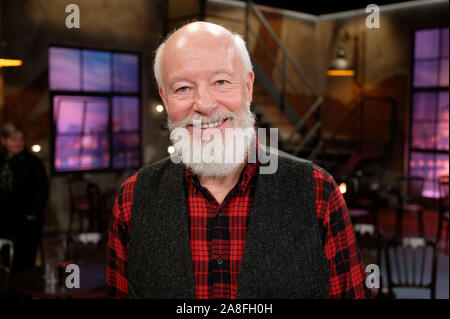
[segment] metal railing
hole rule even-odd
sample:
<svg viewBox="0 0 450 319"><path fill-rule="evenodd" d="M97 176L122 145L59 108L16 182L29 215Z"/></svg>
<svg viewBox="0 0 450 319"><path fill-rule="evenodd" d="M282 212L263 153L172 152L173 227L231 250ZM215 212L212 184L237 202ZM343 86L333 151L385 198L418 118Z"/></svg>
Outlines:
<svg viewBox="0 0 450 319"><path fill-rule="evenodd" d="M397 108L395 100L393 98L380 96L364 96L361 100L345 117L339 124L328 139L322 139L318 145L313 150L310 154L309 159L314 160L326 152L327 148L337 141L338 134L342 132L344 128L349 126L350 121L355 119L358 115L358 125L355 143L358 149L361 149L364 143L368 141L364 139L366 130L365 110L366 102L373 101L388 102L390 107L389 132L389 138L388 143L393 143L393 136L395 129L397 114Z"/></svg>
<svg viewBox="0 0 450 319"><path fill-rule="evenodd" d="M322 119L323 97L320 96L298 64L290 54L257 6L253 4L251 0L246 1L245 26L245 37L248 44L250 36L254 37L270 60L281 74L282 78L279 107L284 111L287 103L287 89L289 85L292 91L300 100L304 100L298 88L293 82L287 71L288 63L296 75L298 75L315 100L308 108L307 112L295 123L294 128L290 133L285 143L291 143L293 138L297 133L305 130L307 121L314 115L316 115L317 120L313 127L303 139L299 145L295 148L295 153L299 153L308 143L313 140L314 136L321 136L322 132ZM282 55L281 66L276 59L267 47L261 40L253 29L249 25L250 14L254 15L276 44Z"/></svg>

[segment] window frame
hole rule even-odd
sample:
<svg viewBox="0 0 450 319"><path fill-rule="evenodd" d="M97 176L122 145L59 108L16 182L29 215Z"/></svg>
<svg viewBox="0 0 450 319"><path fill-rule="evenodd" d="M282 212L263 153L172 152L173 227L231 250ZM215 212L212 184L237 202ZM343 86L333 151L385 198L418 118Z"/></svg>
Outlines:
<svg viewBox="0 0 450 319"><path fill-rule="evenodd" d="M56 44L49 44L47 49L48 73L48 81L50 105L51 140L50 147L50 165L52 176L81 173L94 173L117 172L121 172L129 170L135 170L142 166L143 160L143 151L142 106L143 102L142 95L142 54L136 51L114 50L81 46L64 45ZM74 169L59 171L55 166L55 146L57 134L56 127L54 120L54 100L55 96L100 97L108 99L108 131L109 136L108 140L109 146L109 163L108 168L87 169L73 170ZM50 58L49 56L50 48L63 48L70 49L108 52L112 55L116 53L125 54L131 54L136 55L138 60L137 77L138 84L137 88L137 92L133 93L127 92L113 92L113 81L114 77L113 62L113 57L110 62L111 68L111 92L106 92L84 91L52 90L50 87ZM123 167L113 167L113 156L114 152L113 145L113 125L112 121L113 105L113 97L135 97L139 99L138 106L138 130L135 130L139 137L139 154L137 166ZM80 62L80 81L83 81L82 74L83 65Z"/></svg>
<svg viewBox="0 0 450 319"><path fill-rule="evenodd" d="M423 92L426 93L435 93L437 96L436 107L438 107L439 100L439 92L444 92L449 90L449 86L439 86L439 79L440 67L437 72L438 81L437 86L429 87L416 87L414 86L415 56L415 38L416 32L429 29L440 29L439 35L442 29L449 28L449 25L430 25L412 29L410 40L411 45L410 56L411 57L410 64L410 78L409 111L409 124L407 132L408 136L407 153L406 171L409 176L411 173L411 161L413 153L432 154L436 158L437 155L444 154L449 154L449 150L429 149L424 149L413 147L412 132L414 120L413 116L414 114L414 97L415 93ZM439 38L439 55L436 59L438 60L444 56L441 55L441 45L442 43L440 35ZM437 115L434 122L436 130L439 123ZM436 197L423 197L426 199L435 201ZM436 176L435 185L435 190L438 190L437 180L438 176ZM422 61L427 59L419 59Z"/></svg>

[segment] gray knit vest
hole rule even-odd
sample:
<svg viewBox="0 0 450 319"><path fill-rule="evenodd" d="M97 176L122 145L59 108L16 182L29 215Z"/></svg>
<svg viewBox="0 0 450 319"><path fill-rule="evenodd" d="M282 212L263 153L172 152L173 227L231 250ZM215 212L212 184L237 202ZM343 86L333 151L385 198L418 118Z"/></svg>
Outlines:
<svg viewBox="0 0 450 319"><path fill-rule="evenodd" d="M329 266L323 250L316 212L311 163L279 152L278 158L278 170L273 174L259 174L248 225L247 236L238 281L237 298L328 298L329 274ZM129 298L186 299L195 299L193 267L190 248L189 228L184 189L184 166L173 163L169 158L157 163L140 169L135 186L130 229L130 241L127 270Z"/></svg>

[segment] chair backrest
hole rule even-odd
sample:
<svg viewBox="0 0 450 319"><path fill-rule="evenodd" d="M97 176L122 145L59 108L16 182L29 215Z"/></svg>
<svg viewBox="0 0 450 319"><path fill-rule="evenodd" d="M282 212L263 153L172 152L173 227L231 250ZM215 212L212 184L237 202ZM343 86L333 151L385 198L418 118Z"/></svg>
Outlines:
<svg viewBox="0 0 450 319"><path fill-rule="evenodd" d="M14 255L14 246L13 242L9 239L6 239L0 238L0 264L2 264L11 269L13 261Z"/></svg>
<svg viewBox="0 0 450 319"><path fill-rule="evenodd" d="M431 299L435 299L436 289L437 263L438 252L433 241L418 237L398 237L386 241L384 250L386 263L388 287L391 294L394 288L416 288L429 289Z"/></svg>
<svg viewBox="0 0 450 319"><path fill-rule="evenodd" d="M87 181L81 173L72 173L67 176L67 180L69 189L70 201L72 206L81 201L86 201L86 188L89 182Z"/></svg>
<svg viewBox="0 0 450 319"><path fill-rule="evenodd" d="M10 272L9 268L4 265L0 264L0 299L6 299L8 296L9 284Z"/></svg>
<svg viewBox="0 0 450 319"><path fill-rule="evenodd" d="M100 257L98 252L100 252L105 239L101 233L95 232L89 233L80 233L75 235L71 235L67 243L66 259L75 260L86 260L84 259L94 260Z"/></svg>
<svg viewBox="0 0 450 319"><path fill-rule="evenodd" d="M396 178L399 193L404 203L408 203L420 201L422 195L424 184L424 178L420 176L402 175Z"/></svg>
<svg viewBox="0 0 450 319"><path fill-rule="evenodd" d="M448 211L449 209L449 177L450 176L446 175L444 176L440 176L438 180L439 186L439 197L440 209L444 211Z"/></svg>
<svg viewBox="0 0 450 319"><path fill-rule="evenodd" d="M365 266L366 267L372 264L378 266L381 270L381 264L383 248L384 241L382 240L384 239L382 230L378 227L372 224L354 223L353 227L358 246L362 260ZM372 292L372 296L375 298L382 298L381 289L373 289ZM379 279L380 287L382 287L382 280L381 275Z"/></svg>

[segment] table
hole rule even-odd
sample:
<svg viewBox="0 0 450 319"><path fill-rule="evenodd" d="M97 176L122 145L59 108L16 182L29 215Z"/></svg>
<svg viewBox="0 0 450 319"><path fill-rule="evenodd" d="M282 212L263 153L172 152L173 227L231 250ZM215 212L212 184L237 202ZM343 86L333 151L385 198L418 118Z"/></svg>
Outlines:
<svg viewBox="0 0 450 319"><path fill-rule="evenodd" d="M45 267L36 267L28 269L16 275L12 276L11 281L11 288L14 293L38 299L55 299L72 298L78 295L103 289L106 287L106 264L83 263L78 264L80 272L80 288L67 288L65 282L65 277L71 273L66 273L53 284L45 280Z"/></svg>

